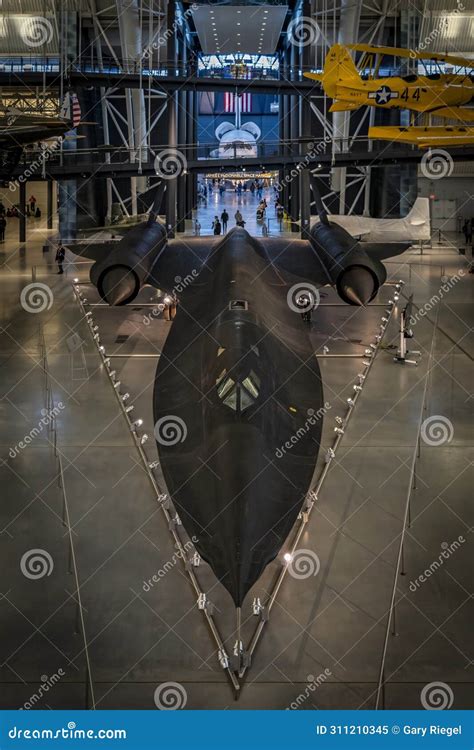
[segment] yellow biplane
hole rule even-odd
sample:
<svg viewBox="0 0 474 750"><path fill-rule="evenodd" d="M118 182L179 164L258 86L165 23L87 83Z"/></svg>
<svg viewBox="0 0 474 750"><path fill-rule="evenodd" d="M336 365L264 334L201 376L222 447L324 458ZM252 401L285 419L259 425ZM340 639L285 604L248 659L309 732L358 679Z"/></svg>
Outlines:
<svg viewBox="0 0 474 750"><path fill-rule="evenodd" d="M355 111L363 105L386 109L396 108L409 110L418 115L432 115L464 123L474 122L474 109L468 106L474 103L474 78L468 71L474 67L474 62L461 57L432 53L418 53L400 48L378 47L367 45L343 45L336 44L328 51L322 74L305 73L306 77L320 82L326 94L333 99L330 112ZM474 128L460 128L458 132L447 126L432 127L432 133L426 133L430 128L381 126L369 129L369 138L400 140L423 147L438 145L462 145L474 142ZM424 74L412 73L403 76L377 77L383 55L426 61ZM349 49L364 52L357 69L349 53ZM457 72L441 72L440 63L451 65ZM369 68L369 75L363 76L360 72ZM433 67L437 68L436 72L427 72Z"/></svg>

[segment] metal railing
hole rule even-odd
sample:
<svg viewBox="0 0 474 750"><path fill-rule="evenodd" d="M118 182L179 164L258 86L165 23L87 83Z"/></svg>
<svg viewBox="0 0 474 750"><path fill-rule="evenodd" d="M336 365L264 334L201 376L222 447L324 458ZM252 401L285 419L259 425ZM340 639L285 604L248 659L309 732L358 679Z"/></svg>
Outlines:
<svg viewBox="0 0 474 750"><path fill-rule="evenodd" d="M143 447L146 441L144 435L139 436L138 429L130 417L131 409L125 405L125 401L120 392L120 383L110 365L110 357L101 344L98 332L94 332L94 320L91 312L86 310L86 301L78 284L73 284L74 294L85 319L88 323L93 339L116 398L131 434L135 439L134 441L144 469L153 490L155 497L161 508L179 555L183 561L187 573L197 597L198 608L202 610L217 647L217 654L220 665L225 670L234 690L236 696L241 688L232 668L222 639L217 628L213 614L214 606L207 598L193 569L193 562L189 560L188 554L177 530L181 523L176 513L173 515L170 500L167 494L162 492L153 473L154 462L149 459Z"/></svg>
<svg viewBox="0 0 474 750"><path fill-rule="evenodd" d="M404 550L406 530L411 526L411 498L413 490L417 488L416 465L421 455L421 429L427 407L426 398L431 374L440 308L438 304L437 309L428 361L420 410L417 425L417 434L410 466L409 480L403 515L403 523L397 555L395 567L389 608L381 656L375 704L375 709L385 709L386 661L391 631L393 636L397 635L396 628L396 594L399 575L405 575L405 567Z"/></svg>
<svg viewBox="0 0 474 750"><path fill-rule="evenodd" d="M354 392L347 400L348 406L344 417L336 417L335 438L332 445L327 449L324 465L316 483L308 493L302 510L299 516L299 523L288 548L289 562L285 561L280 572L276 578L273 588L260 612L260 620L255 630L249 645L248 656L251 658L257 646L279 591L287 573L289 565L309 521L311 514L328 474L348 424L353 414L357 402L363 390L364 385L375 360L376 355L380 349L385 332L392 318L403 281L398 281L395 285L394 300L389 300L385 313L382 317L379 330L375 335L374 340L362 355L354 355L362 359L363 369L357 377L358 381L354 386ZM245 666L238 676L243 677L249 666ZM337 354L333 357L345 356Z"/></svg>
<svg viewBox="0 0 474 750"><path fill-rule="evenodd" d="M74 575L76 599L75 633L81 633L84 645L83 649L86 667L85 684L85 709L95 709L95 699L85 624L83 612L84 608L82 602L76 557L72 535L73 531L71 524L62 457L58 447L58 440L56 418L56 410L51 379L48 365L46 344L43 325L40 321L39 330L39 340L40 366L44 375L44 380L43 384L46 408L46 415L48 419L48 428L52 436L52 442L54 454L58 462L57 477L58 485L62 493L62 524L67 530L69 543L68 548L68 573ZM32 278L36 275L32 269Z"/></svg>

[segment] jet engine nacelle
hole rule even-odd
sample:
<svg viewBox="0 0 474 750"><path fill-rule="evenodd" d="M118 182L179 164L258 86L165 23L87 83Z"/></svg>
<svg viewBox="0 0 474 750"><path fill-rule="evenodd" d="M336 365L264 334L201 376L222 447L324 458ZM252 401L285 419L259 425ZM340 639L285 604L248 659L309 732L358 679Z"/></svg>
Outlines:
<svg viewBox="0 0 474 750"><path fill-rule="evenodd" d="M101 297L111 306L124 305L134 300L150 276L154 265L158 257L166 245L167 240L165 228L157 222L149 224L142 224L130 230L107 257L95 263L90 272L90 279L97 288Z"/></svg>
<svg viewBox="0 0 474 750"><path fill-rule="evenodd" d="M331 283L335 285L341 299L348 304L361 306L365 305L375 297L379 288L385 281L387 276L385 267L379 260L370 257L358 241L353 238L348 232L338 225L322 222L315 225L311 231L310 238L323 262Z"/></svg>

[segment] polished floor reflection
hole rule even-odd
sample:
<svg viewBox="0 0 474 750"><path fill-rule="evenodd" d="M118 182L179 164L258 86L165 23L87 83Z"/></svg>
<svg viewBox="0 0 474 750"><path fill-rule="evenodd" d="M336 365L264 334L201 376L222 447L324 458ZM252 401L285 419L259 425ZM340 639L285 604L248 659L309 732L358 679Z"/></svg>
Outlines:
<svg viewBox="0 0 474 750"><path fill-rule="evenodd" d="M78 264L68 253L64 276L57 276L53 252L41 250L48 232L33 224L24 247L18 246L12 226L0 251L0 401L1 481L0 616L3 625L0 652L1 708L22 708L45 677L64 672L57 684L35 704L41 708L84 708L87 702L85 648L89 655L97 708L155 708L153 695L158 684L174 680L187 688L187 708L285 708L307 693L299 708L365 708L373 706L403 512L430 349L435 353L428 384L426 416L441 415L454 425L450 441L440 445L422 444L405 551L405 574L397 581L397 636L390 636L386 675L386 708L420 708L420 690L428 681L443 680L455 694L454 708L468 708L472 655L469 545L462 545L423 586L411 586L453 540L469 535L472 483L469 475L472 459L472 276L463 275L441 302L435 332L436 307L418 321L412 346L424 355L419 367L399 366L392 361L398 338L399 307L388 331L300 545L316 553L321 564L317 576L284 581L238 702L234 701L205 622L180 561L175 565L173 541L142 467L134 439L122 415L86 323L72 291L72 279L79 278L103 344L137 418L143 419L147 456L154 461L152 398L155 368L171 324L153 312L157 291L146 287L131 307L112 309L102 305L88 279L90 263ZM321 458L334 439L335 417L344 414L347 398L351 396L365 348L372 341L393 288L386 286L367 310L343 305L332 290L324 289L310 329L315 352L358 356L320 358L325 396L331 407L325 420ZM451 245L408 253L387 265L390 280L406 280L405 294L413 292L419 308L432 299L445 277L467 267L457 250L457 240ZM85 639L78 628L74 576L71 572L52 433L45 428L34 434L46 407L40 333L44 336L55 404L63 404L57 419L58 439L84 611ZM197 572L214 605L229 655L233 653L235 619L230 599L204 563ZM282 564L279 558L270 565L243 607L243 637L246 642L257 624L251 608L253 595L263 600ZM54 562L51 574L37 580L25 577L20 564L26 552L44 549ZM45 286L49 304L41 313L28 311L21 302L22 291L34 280ZM223 206L213 198L201 221L203 225ZM308 683L328 669L330 677L308 693ZM231 194L223 197L229 213L240 205ZM250 197L241 204L251 219L255 204Z"/></svg>

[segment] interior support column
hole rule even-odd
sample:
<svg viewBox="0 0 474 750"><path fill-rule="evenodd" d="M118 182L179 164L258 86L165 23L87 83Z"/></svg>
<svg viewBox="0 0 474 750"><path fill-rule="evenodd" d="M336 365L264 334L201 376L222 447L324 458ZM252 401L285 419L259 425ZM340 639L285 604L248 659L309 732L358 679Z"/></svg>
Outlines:
<svg viewBox="0 0 474 750"><path fill-rule="evenodd" d="M310 193L310 176L308 167L301 170L299 183L300 203L301 232L303 239L308 237L310 225L311 202ZM311 110L309 101L304 94L300 97L300 136L306 140L302 144L301 153L307 154L309 149L308 145L312 137L311 128ZM310 53L310 45L305 45L300 50L300 64L303 71L309 69L311 60ZM311 3L306 0L303 2L302 13L303 17L311 17Z"/></svg>
<svg viewBox="0 0 474 750"><path fill-rule="evenodd" d="M26 242L26 181L22 180L19 183L19 242L22 243Z"/></svg>
<svg viewBox="0 0 474 750"><path fill-rule="evenodd" d="M292 178L289 184L289 196L291 223L291 232L300 232L299 222L300 214L300 202L299 177L297 176ZM293 148L297 148L297 140L300 136L299 103L299 95L291 95L290 100L290 111L289 115L290 129L290 140L292 145L294 144ZM291 78L293 81L296 77L299 64L299 49L295 44L291 44Z"/></svg>
<svg viewBox="0 0 474 750"><path fill-rule="evenodd" d="M53 226L53 181L48 179L47 184L47 228L52 230Z"/></svg>
<svg viewBox="0 0 474 750"><path fill-rule="evenodd" d="M176 27L176 4L175 0L168 0L167 9L167 57L168 69L173 74L176 69L176 56L177 50ZM169 238L174 238L176 229L176 210L177 188L177 176L166 181L166 226ZM175 93L167 94L167 122L168 140L167 144L169 148L177 150L177 96Z"/></svg>

